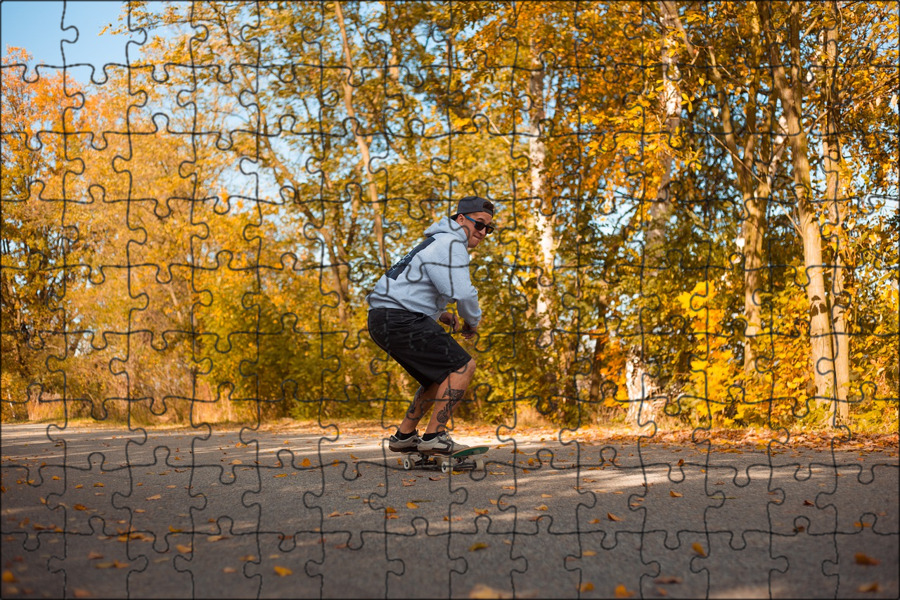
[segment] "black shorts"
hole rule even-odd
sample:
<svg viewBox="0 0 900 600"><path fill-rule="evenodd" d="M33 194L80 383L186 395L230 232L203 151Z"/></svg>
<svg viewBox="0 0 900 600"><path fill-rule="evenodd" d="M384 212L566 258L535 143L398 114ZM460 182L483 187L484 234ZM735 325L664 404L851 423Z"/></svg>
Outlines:
<svg viewBox="0 0 900 600"><path fill-rule="evenodd" d="M373 341L384 350L424 387L441 382L452 372L461 370L472 358L447 331L433 319L427 315L398 309L374 308L368 311L368 330Z"/></svg>

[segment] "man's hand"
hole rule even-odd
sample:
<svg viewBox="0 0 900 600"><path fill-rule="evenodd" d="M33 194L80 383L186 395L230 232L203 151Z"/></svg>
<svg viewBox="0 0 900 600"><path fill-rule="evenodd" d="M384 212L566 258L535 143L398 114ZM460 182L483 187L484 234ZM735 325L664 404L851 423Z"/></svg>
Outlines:
<svg viewBox="0 0 900 600"><path fill-rule="evenodd" d="M477 326L473 327L467 322L464 321L461 332L465 339L470 339L476 335L478 327Z"/></svg>
<svg viewBox="0 0 900 600"><path fill-rule="evenodd" d="M457 315L450 312L443 312L439 318L439 321L451 327L451 332L456 332L459 325L459 321Z"/></svg>

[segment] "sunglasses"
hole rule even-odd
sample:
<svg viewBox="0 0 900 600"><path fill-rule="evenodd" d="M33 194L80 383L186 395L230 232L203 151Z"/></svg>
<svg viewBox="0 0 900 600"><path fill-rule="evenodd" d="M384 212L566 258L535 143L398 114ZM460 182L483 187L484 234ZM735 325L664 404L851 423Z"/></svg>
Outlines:
<svg viewBox="0 0 900 600"><path fill-rule="evenodd" d="M486 229L486 233L489 234L493 232L495 228L491 225L486 224L480 221L476 220L472 218L467 215L463 214L462 216L468 220L474 223L475 231L480 231Z"/></svg>

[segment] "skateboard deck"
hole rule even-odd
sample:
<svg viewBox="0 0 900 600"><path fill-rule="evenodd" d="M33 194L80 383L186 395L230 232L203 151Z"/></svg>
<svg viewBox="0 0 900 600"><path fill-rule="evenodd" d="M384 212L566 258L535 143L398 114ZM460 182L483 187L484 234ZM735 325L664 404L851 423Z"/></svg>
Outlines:
<svg viewBox="0 0 900 600"><path fill-rule="evenodd" d="M419 467L439 467L443 473L447 473L454 469L462 468L476 470L485 470L484 460L481 456L489 450L489 446L474 446L449 455L440 453L422 452L415 450L404 452L403 466L406 471Z"/></svg>

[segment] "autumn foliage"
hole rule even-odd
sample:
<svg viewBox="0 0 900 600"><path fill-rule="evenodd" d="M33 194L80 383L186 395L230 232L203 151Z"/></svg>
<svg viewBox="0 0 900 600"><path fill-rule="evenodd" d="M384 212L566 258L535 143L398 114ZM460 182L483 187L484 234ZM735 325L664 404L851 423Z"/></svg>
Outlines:
<svg viewBox="0 0 900 600"><path fill-rule="evenodd" d="M618 423L676 428L815 428L846 425L853 430L896 431L898 424L898 83L898 12L888 3L732 3L661 2L285 3L130 3L118 32L143 28L149 37L128 68L107 65L104 83L77 83L64 70L35 65L24 49L6 48L2 70L2 416L4 421L84 418L145 423L259 422L280 418L385 418L401 415L416 385L367 338L365 297L387 265L404 255L433 220L450 213L457 197L474 192L496 202L498 230L474 252L472 273L485 314L481 335L469 347L480 367L458 418L513 425L525 417L572 426Z"/></svg>

